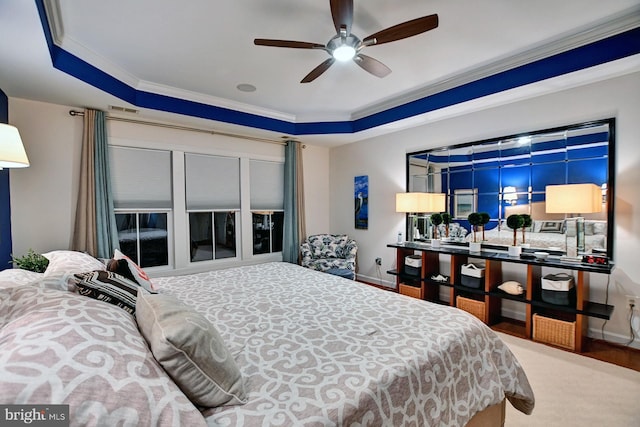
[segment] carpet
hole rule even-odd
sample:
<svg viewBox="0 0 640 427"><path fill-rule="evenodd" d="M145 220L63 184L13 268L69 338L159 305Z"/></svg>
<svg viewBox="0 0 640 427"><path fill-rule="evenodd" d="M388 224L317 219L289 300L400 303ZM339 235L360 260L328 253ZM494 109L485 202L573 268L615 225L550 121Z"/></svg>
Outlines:
<svg viewBox="0 0 640 427"><path fill-rule="evenodd" d="M510 404L506 404L506 427L557 427L583 427L588 426L601 427L640 427L640 372L551 347L546 345L500 333L498 333L515 355L524 368L535 394L535 407L531 416L525 415L513 408Z"/></svg>

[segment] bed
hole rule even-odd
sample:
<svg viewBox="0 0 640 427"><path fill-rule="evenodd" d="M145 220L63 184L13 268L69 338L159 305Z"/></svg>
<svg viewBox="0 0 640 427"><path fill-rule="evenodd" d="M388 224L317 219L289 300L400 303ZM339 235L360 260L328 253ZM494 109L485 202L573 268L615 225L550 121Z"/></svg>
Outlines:
<svg viewBox="0 0 640 427"><path fill-rule="evenodd" d="M525 231L525 241L531 248L535 248L565 251L567 246L567 237L571 238L575 236L575 232L566 229L565 221L534 221L534 229L530 231ZM585 237L585 251L590 253L594 249L603 250L607 247L606 240L606 223L602 221L585 221L586 232ZM508 246L513 245L513 230L505 226L499 227L490 230L486 230L484 234L486 241L492 244ZM518 244L522 244L522 231L518 229L516 240ZM469 242L473 241L473 235L471 234L466 236L466 241ZM481 240L482 232L477 232L477 238ZM546 227L547 231L540 231Z"/></svg>
<svg viewBox="0 0 640 427"><path fill-rule="evenodd" d="M514 214L526 214L531 215L533 222L532 226L525 233L525 242L532 248L566 251L568 237L570 242L576 238L575 222L564 218L564 214L546 214L546 206L544 201L505 207L504 218ZM584 218L585 234L585 252L591 252L595 249L606 252L607 244L607 210L603 208L602 212L580 215ZM509 246L513 244L513 230L507 227L506 220L502 219L499 228L495 222L488 226L493 228L485 231L484 235L487 242L492 244ZM517 231L517 243L522 244L522 230ZM473 241L473 232L466 236L466 242ZM476 238L481 239L481 231Z"/></svg>
<svg viewBox="0 0 640 427"><path fill-rule="evenodd" d="M474 317L458 309L422 301L281 261L190 275L151 279L158 294L139 289L135 316L114 305L78 294L72 287L78 271L101 270L96 263L28 279L22 277L12 286L2 279L0 321L0 403L69 403L72 425L104 425L134 417L130 424L236 426L290 425L333 426L427 426L499 425L503 422L505 397L518 410L530 414L534 406L534 396L522 367L499 337ZM209 322L238 371L228 403L206 407L199 404L156 352L153 339L146 334L144 304L158 298L171 299ZM197 324L188 320L179 326Z"/></svg>

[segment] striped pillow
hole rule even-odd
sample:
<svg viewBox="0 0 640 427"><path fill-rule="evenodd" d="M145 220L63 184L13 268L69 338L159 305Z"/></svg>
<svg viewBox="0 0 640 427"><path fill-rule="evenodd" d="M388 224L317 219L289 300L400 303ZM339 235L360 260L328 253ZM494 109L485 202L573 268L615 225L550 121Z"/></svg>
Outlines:
<svg viewBox="0 0 640 427"><path fill-rule="evenodd" d="M108 271L93 271L74 275L77 279L76 284L79 294L115 305L121 308L131 314L135 315L136 300L139 288L141 292L145 292L144 288L132 281L116 273Z"/></svg>

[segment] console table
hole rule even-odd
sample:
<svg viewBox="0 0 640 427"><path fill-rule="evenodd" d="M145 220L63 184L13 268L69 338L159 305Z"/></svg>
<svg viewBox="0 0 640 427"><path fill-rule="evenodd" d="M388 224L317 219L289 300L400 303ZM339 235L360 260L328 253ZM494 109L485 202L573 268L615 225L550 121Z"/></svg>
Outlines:
<svg viewBox="0 0 640 427"><path fill-rule="evenodd" d="M396 284L399 292L413 297L455 306L473 314L488 325L493 325L502 321L501 304L504 299L516 301L525 305L525 323L522 335L526 338L547 343L577 352L583 352L589 317L609 319L614 306L589 301L589 273L610 274L612 265L594 265L561 261L558 257L550 257L543 261L509 256L507 252L491 249L471 253L466 246L443 246L436 248L427 243L406 242L386 245L396 249L396 269L387 272L396 276ZM575 305L555 305L542 300L541 280L544 269L560 270L574 276L576 295ZM522 275L526 274L525 292L521 295L511 295L497 288L505 281L512 280L507 273L503 274L502 267L506 263L522 265ZM485 265L484 278L479 288L466 287L461 284L461 267L469 262ZM416 274L407 274L405 267L405 256L420 255L423 264ZM450 271L440 272L440 262L443 257L450 257ZM449 292L449 302L439 300L440 289L443 285ZM446 282L431 280L436 275L449 276Z"/></svg>

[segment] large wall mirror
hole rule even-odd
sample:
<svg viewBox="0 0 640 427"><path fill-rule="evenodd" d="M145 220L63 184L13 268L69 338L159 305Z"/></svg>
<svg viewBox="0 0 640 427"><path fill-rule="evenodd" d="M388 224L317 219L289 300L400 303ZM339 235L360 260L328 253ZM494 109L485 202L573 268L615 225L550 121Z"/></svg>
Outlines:
<svg viewBox="0 0 640 427"><path fill-rule="evenodd" d="M530 214L534 222L525 232L525 242L531 247L567 251L567 236L571 233L570 218L578 216L584 218L585 252L604 252L613 260L613 235L614 223L613 212L615 164L614 135L615 119L608 119L478 141L449 147L426 150L407 154L407 190L414 192L433 192L447 194L447 211L453 218L453 222L467 230L466 237L458 237L460 241L470 241L472 233L467 217L472 212L487 212L492 220L485 226L484 241L491 244L508 245L513 241L513 231L506 226L506 218L512 214ZM547 213L545 188L550 185L581 184L596 184L601 189L602 201L601 212L593 213L575 212L559 213Z"/></svg>

